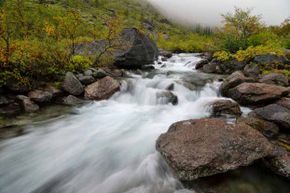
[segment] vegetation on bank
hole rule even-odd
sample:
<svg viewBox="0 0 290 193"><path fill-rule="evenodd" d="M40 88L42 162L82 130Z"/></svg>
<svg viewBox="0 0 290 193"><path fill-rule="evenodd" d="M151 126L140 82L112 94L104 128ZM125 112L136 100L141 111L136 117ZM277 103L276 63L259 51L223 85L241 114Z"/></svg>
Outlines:
<svg viewBox="0 0 290 193"><path fill-rule="evenodd" d="M110 42L110 46L106 48L107 53L117 48L114 42L123 28L128 27L136 27L156 41L159 47L170 51L191 52L218 51L215 55L217 59L225 61L234 58L238 60L244 60L257 54L268 53L284 54L284 48L290 48L290 24L289 19L279 26L267 27L262 23L260 16L252 16L249 10L236 9L235 15L228 14L224 15L225 25L219 29L204 28L199 26L190 29L179 26L170 22L158 13L155 9L145 2L137 0L81 0L5 0L0 2L0 87L12 80L31 87L33 81L55 80L66 71L76 71L93 66L108 65L111 61L107 55L99 55L94 57L76 54L76 48L78 44L88 42L103 40Z"/></svg>

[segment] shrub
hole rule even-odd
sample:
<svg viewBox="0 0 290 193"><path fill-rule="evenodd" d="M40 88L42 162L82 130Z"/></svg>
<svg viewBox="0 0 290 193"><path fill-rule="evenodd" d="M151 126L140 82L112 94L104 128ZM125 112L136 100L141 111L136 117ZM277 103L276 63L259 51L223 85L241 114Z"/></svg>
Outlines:
<svg viewBox="0 0 290 193"><path fill-rule="evenodd" d="M262 46L257 46L255 47L251 46L249 47L245 50L240 50L233 56L239 61L248 61L252 59L256 56L258 55L269 54L284 55L284 52L282 48L269 46L264 46L260 45Z"/></svg>
<svg viewBox="0 0 290 193"><path fill-rule="evenodd" d="M230 60L232 58L232 54L226 51L218 51L214 53L213 57L217 59L218 61L222 61L222 62Z"/></svg>
<svg viewBox="0 0 290 193"><path fill-rule="evenodd" d="M76 55L72 57L69 64L68 68L70 68L67 70L74 72L83 70L88 68L92 66L93 63L89 59L84 56L80 55Z"/></svg>

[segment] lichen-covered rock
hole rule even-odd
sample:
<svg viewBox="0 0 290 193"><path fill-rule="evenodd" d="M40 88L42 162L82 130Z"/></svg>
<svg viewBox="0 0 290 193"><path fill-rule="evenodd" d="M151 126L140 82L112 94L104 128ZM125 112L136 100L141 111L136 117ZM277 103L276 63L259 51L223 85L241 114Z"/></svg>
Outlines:
<svg viewBox="0 0 290 193"><path fill-rule="evenodd" d="M199 178L213 175L235 169L242 166L246 166L250 164L254 161L265 157L272 154L273 148L271 144L261 133L244 123L230 124L225 122L225 120L213 118L208 118L206 119L190 120L178 122L169 127L168 132L160 136L157 141L156 148L160 152L179 179L183 181L190 181Z"/></svg>
<svg viewBox="0 0 290 193"><path fill-rule="evenodd" d="M289 94L289 90L288 88L279 86L266 84L262 83L242 83L236 87L231 89L227 92L227 96L235 100L241 104L247 106L251 106L266 105L272 103L272 102L281 98Z"/></svg>
<svg viewBox="0 0 290 193"><path fill-rule="evenodd" d="M83 85L81 83L76 77L73 73L69 72L67 72L65 76L65 78L63 82L63 84L62 86L65 91L72 95L77 96L82 94L84 90Z"/></svg>
<svg viewBox="0 0 290 193"><path fill-rule="evenodd" d="M120 83L116 80L108 76L104 78L103 78L92 84L87 86L85 89L85 96L87 99L96 100L104 100L109 98L116 92L120 89Z"/></svg>

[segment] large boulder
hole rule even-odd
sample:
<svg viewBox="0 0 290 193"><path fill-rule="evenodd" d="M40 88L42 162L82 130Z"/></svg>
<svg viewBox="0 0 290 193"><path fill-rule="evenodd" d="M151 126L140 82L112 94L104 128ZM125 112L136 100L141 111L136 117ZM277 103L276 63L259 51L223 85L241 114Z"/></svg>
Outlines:
<svg viewBox="0 0 290 193"><path fill-rule="evenodd" d="M192 120L177 122L170 127L167 133L163 134L158 138L156 146L157 149L169 164L179 179L183 181L191 181L198 178L209 176L235 169L242 166L246 166L250 164L254 161L272 154L273 149L271 143L259 132L244 123L230 124L224 120L215 118L209 119L204 119Z"/></svg>
<svg viewBox="0 0 290 193"><path fill-rule="evenodd" d="M219 99L221 100L217 100L209 104L211 108L211 110L212 116L216 117L223 116L233 116L237 117L241 116L242 112L239 105L235 101L224 99Z"/></svg>
<svg viewBox="0 0 290 193"><path fill-rule="evenodd" d="M51 93L43 90L32 90L34 91L30 91L28 94L28 97L33 101L39 103L46 103L50 102L53 96Z"/></svg>
<svg viewBox="0 0 290 193"><path fill-rule="evenodd" d="M138 29L134 28L128 28L123 30L121 34L121 41L123 41L123 43L122 48L116 50L114 54L114 58L115 64L117 67L124 68L135 69L147 64L151 64L158 58L159 52L159 51L155 43L148 37L141 33Z"/></svg>
<svg viewBox="0 0 290 193"><path fill-rule="evenodd" d="M31 113L35 112L39 110L39 106L32 101L29 97L22 95L18 95L17 98L18 99L21 106L24 112Z"/></svg>
<svg viewBox="0 0 290 193"><path fill-rule="evenodd" d="M246 77L241 71L237 71L235 72L226 78L220 87L220 91L223 97L224 96L228 96L228 93L229 89L233 88L245 82L254 82L254 79L252 78Z"/></svg>
<svg viewBox="0 0 290 193"><path fill-rule="evenodd" d="M73 73L69 72L67 72L65 76L65 78L63 82L63 84L62 86L65 91L72 95L76 96L81 95L84 91L83 85L81 83L76 77Z"/></svg>
<svg viewBox="0 0 290 193"><path fill-rule="evenodd" d="M104 78L103 78L92 84L87 86L85 89L85 98L93 100L104 100L109 98L116 92L120 89L120 83L116 80L108 76Z"/></svg>
<svg viewBox="0 0 290 193"><path fill-rule="evenodd" d="M251 115L257 117L270 121L271 121L284 128L289 130L290 128L290 109L288 109L280 105L276 104L271 104L269 105L264 107L258 108L251 112Z"/></svg>
<svg viewBox="0 0 290 193"><path fill-rule="evenodd" d="M235 100L241 104L247 106L251 106L266 105L276 100L280 99L280 98L289 94L289 90L285 87L278 86L261 83L242 83L236 87L229 90L227 96Z"/></svg>
<svg viewBox="0 0 290 193"><path fill-rule="evenodd" d="M259 81L259 82L269 84L271 84L283 86L287 86L289 85L288 82L288 78L282 74L276 73L269 73L271 74L264 75Z"/></svg>

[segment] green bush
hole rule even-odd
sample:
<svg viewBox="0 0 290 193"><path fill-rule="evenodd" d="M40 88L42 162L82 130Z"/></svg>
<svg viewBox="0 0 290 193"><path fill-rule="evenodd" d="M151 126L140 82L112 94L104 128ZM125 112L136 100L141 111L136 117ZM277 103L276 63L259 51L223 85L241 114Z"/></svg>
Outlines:
<svg viewBox="0 0 290 193"><path fill-rule="evenodd" d="M76 55L72 57L69 63L68 70L74 72L81 71L83 70L91 67L93 63L86 57L81 55Z"/></svg>

